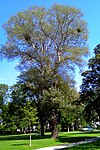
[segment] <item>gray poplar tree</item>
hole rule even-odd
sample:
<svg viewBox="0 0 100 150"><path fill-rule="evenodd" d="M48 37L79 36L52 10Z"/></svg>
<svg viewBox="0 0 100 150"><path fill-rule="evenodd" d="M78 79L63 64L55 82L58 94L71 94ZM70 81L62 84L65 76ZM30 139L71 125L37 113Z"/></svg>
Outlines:
<svg viewBox="0 0 100 150"><path fill-rule="evenodd" d="M18 59L19 61L19 68L21 72L24 71L24 72L31 69L32 68L36 70L38 70L38 72L46 82L48 78L48 82L53 76L56 82L52 85L56 87L59 82L59 80L58 76L61 76L64 80L68 81L72 79L75 71L75 67L77 66L81 67L82 66L84 61L84 57L88 54L87 40L88 36L87 24L82 17L83 17L83 15L80 10L77 9L73 7L61 5L52 5L51 8L47 9L43 7L37 7L37 6L29 8L29 9L22 12L19 12L17 15L10 18L7 23L4 24L3 27L5 31L7 36L7 40L5 44L1 47L0 52L1 56L6 59L11 60ZM56 138L56 135L54 135L54 138Z"/></svg>

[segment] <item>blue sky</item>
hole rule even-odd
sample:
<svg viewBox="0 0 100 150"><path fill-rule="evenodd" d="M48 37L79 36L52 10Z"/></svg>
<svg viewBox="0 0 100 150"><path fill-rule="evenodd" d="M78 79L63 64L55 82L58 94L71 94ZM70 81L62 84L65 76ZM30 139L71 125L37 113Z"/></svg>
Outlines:
<svg viewBox="0 0 100 150"><path fill-rule="evenodd" d="M22 11L33 5L44 6L48 8L54 3L67 5L74 6L82 11L84 15L84 19L86 20L88 24L89 36L88 43L90 50L90 57L94 56L93 55L93 49L96 45L100 43L100 0L14 0L4 0L0 2L0 45L4 43L5 43L6 39L2 25L8 20L10 16L16 15L19 11ZM16 81L17 77L19 73L15 68L17 62L16 61L12 62L8 62L5 60L4 60L0 62L0 81L1 85L2 83L10 85L12 85L17 82ZM80 74L77 74L76 77L77 86L78 88L81 83L81 78Z"/></svg>

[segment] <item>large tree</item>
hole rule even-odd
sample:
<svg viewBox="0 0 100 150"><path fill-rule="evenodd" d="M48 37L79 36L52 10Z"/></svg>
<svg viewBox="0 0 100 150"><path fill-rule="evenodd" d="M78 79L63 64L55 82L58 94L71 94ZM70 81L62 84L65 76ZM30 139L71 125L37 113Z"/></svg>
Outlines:
<svg viewBox="0 0 100 150"><path fill-rule="evenodd" d="M93 120L95 121L99 119L100 119L100 44L98 45L94 48L94 57L90 59L88 65L89 69L86 71L82 73L83 78L82 83L80 94L81 94L80 99L81 97L81 101L84 105L84 108L87 118L88 121L93 121Z"/></svg>
<svg viewBox="0 0 100 150"><path fill-rule="evenodd" d="M75 70L75 66L77 65L81 67L83 63L84 57L88 52L87 43L86 45L87 37L87 26L86 22L82 19L83 15L82 15L81 11L73 7L66 6L60 5L54 5L50 7L52 8L47 9L43 7L32 7L25 11L19 13L15 16L11 17L3 26L6 32L7 36L7 41L2 47L0 51L3 57L11 60L15 59L15 58L19 60L19 68L22 73L26 71L34 70L33 75L36 80L34 83L35 89L39 89L41 87L37 95L39 96L43 89L48 88L52 86L56 88L59 82L59 76L69 83L72 81ZM39 84L36 83L39 81ZM40 119L43 120L43 118ZM39 101L38 97L37 98Z"/></svg>

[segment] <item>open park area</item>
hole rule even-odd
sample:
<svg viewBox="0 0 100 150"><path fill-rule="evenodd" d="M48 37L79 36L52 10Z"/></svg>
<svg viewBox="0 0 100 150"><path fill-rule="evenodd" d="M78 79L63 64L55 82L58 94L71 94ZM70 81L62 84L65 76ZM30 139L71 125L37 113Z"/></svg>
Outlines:
<svg viewBox="0 0 100 150"><path fill-rule="evenodd" d="M78 132L60 132L58 138L54 140L53 138L52 140L50 133L46 133L46 135L45 136L41 136L37 133L33 133L32 136L32 146L29 146L29 134L10 135L1 135L0 138L0 150L30 150L34 150L45 147L58 146L56 145L70 144L76 142L84 141L93 138L95 138L100 136L100 131L86 132L82 132L76 131ZM66 148L66 150L91 150L91 149L95 150L99 150L100 148L100 140L97 140L97 141L90 143L79 145L72 147Z"/></svg>

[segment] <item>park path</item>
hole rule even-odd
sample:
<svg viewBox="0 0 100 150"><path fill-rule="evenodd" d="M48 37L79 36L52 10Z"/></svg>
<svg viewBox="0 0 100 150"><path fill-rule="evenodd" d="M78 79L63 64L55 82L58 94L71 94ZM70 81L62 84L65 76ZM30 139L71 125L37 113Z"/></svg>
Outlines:
<svg viewBox="0 0 100 150"><path fill-rule="evenodd" d="M88 139L84 141L77 142L69 144L65 144L57 146L47 147L41 148L36 150L60 150L61 149L70 147L75 146L81 144L89 143L94 142L98 140L100 140L100 137L95 137L97 138Z"/></svg>

